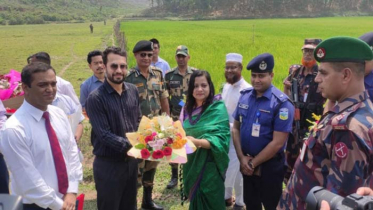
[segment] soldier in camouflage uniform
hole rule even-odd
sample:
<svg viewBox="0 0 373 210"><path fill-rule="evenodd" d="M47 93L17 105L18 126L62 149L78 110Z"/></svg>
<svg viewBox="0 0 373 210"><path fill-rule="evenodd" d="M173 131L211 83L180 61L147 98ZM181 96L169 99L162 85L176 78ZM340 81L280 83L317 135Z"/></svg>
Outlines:
<svg viewBox="0 0 373 210"><path fill-rule="evenodd" d="M373 144L373 106L364 87L364 70L365 60L373 60L373 53L369 46L361 40L348 37L334 37L321 42L316 48L314 53L315 59L321 63L315 80L318 84L323 96L336 105L330 107L320 120L313 128L308 138L303 145L302 151L297 160L287 186L278 205L282 209L306 209L305 199L308 193L314 186L321 186L334 193L344 196L354 193L361 186L373 186L372 178Z"/></svg>
<svg viewBox="0 0 373 210"><path fill-rule="evenodd" d="M289 178L297 157L302 146L303 140L311 125L307 120L312 120L312 114L321 115L323 112L323 105L325 100L318 89L318 84L314 80L318 71L318 66L312 52L321 41L321 39L305 39L302 49L303 56L302 57L302 65L291 65L289 69L289 75L284 81L284 93L288 95L292 99L299 111L300 116L295 116L293 120L299 120L299 129L294 123L292 132L289 136L286 151L287 172L285 175L285 181ZM295 102L293 97L294 91L291 87L293 79L296 79L297 83L298 102Z"/></svg>
<svg viewBox="0 0 373 210"><path fill-rule="evenodd" d="M195 68L188 66L188 62L190 58L187 46L181 45L176 48L176 54L175 58L177 62L178 66L167 73L165 77L166 84L166 88L170 95L170 110L171 116L174 121L178 120L180 115L181 109L184 104L184 95L186 98L190 77L194 70L196 70ZM178 163L170 163L172 170L172 176L170 181L167 186L168 189L171 189L177 186L178 180Z"/></svg>
<svg viewBox="0 0 373 210"><path fill-rule="evenodd" d="M143 116L151 117L159 115L161 111L169 114L168 92L167 92L161 70L155 67L150 66L153 53L153 46L152 42L143 40L138 42L134 47L133 52L137 62L137 66L131 69L131 73L126 77L125 81L134 84L138 89L140 101L140 108ZM140 171L143 171L142 178L142 183L144 191L143 194L142 209L163 209L163 207L159 206L152 201L152 193L154 182L154 177L158 163L157 161L143 161L139 165Z"/></svg>

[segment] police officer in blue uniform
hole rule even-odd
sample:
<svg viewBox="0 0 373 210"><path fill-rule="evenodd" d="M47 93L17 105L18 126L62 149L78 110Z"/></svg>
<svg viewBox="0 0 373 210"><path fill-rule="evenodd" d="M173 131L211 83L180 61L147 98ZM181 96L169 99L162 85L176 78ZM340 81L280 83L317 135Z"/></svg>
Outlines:
<svg viewBox="0 0 373 210"><path fill-rule="evenodd" d="M241 91L241 95L235 111L233 115L235 119L232 132L235 147L240 163L240 169L243 175L244 185L244 201L246 206L253 210L262 210L262 204L266 210L276 209L279 200L282 192L282 184L284 176L284 148L289 133L292 129L292 124L294 113L294 107L287 95L272 85L273 75L274 59L272 55L267 52L256 57L249 62L247 69L251 71L251 83L253 87Z"/></svg>

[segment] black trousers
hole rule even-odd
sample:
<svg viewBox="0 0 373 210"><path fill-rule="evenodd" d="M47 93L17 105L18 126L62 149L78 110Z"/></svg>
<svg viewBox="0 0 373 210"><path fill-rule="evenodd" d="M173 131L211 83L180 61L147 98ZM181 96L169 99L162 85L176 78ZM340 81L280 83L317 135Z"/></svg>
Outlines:
<svg viewBox="0 0 373 210"><path fill-rule="evenodd" d="M121 210L125 209L132 210L137 210L137 180L138 162L136 159L128 157L126 160L114 160L100 157L96 157L93 163L93 168L95 184L97 192L97 206L98 210Z"/></svg>
<svg viewBox="0 0 373 210"><path fill-rule="evenodd" d="M2 154L0 152L0 194L9 194L9 175L7 167L4 159Z"/></svg>
<svg viewBox="0 0 373 210"><path fill-rule="evenodd" d="M261 165L261 176L249 176L243 175L244 193L244 202L247 209L254 210L262 210L262 204L266 210L275 210L276 208L282 193L282 186L284 175L284 159L282 155L271 159Z"/></svg>

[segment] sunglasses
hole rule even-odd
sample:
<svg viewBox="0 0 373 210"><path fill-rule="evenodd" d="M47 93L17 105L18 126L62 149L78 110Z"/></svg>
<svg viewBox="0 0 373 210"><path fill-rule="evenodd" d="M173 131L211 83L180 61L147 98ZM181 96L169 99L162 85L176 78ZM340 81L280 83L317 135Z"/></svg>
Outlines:
<svg viewBox="0 0 373 210"><path fill-rule="evenodd" d="M146 56L150 58L151 57L153 56L153 53L140 53L140 56L143 58L147 57Z"/></svg>
<svg viewBox="0 0 373 210"><path fill-rule="evenodd" d="M118 67L122 70L127 69L128 66L125 64L119 64L121 65L114 63L110 65L110 67L113 71L114 70L118 69Z"/></svg>

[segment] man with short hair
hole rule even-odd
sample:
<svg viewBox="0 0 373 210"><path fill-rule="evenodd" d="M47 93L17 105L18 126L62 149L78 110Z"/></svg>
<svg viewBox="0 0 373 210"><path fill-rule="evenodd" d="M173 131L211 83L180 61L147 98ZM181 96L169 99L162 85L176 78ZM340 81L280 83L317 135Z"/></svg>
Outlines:
<svg viewBox="0 0 373 210"><path fill-rule="evenodd" d="M160 46L161 48L159 41L156 39L154 38L150 40L153 44L153 53L151 65L158 68L162 70L163 76L165 76L166 72L170 70L171 69L170 66L167 61L166 61L160 57L159 58Z"/></svg>
<svg viewBox="0 0 373 210"><path fill-rule="evenodd" d="M93 75L87 79L81 84L80 89L80 103L84 112L85 108L85 103L90 93L102 85L105 79L105 75L102 56L102 52L98 50L95 50L88 53L87 58L88 65L91 70L93 73Z"/></svg>
<svg viewBox="0 0 373 210"><path fill-rule="evenodd" d="M188 66L188 62L190 57L188 48L183 45L177 46L175 58L178 65L171 71L166 74L165 78L166 84L166 88L170 95L170 113L173 120L177 121L179 118L181 110L184 104L185 99L188 92L188 87L191 74L197 69L193 67ZM170 163L172 170L172 174L171 179L167 186L167 189L171 189L177 186L178 182L178 165L180 164L174 163Z"/></svg>
<svg viewBox="0 0 373 210"><path fill-rule="evenodd" d="M72 85L69 81L65 80L62 78L58 76L56 76L57 80L57 91L62 94L67 95L78 105L80 105L79 99L78 98ZM32 56L30 60L29 58L31 64L31 62L41 62L51 65L51 59L49 54L45 52L39 52L33 55Z"/></svg>
<svg viewBox="0 0 373 210"><path fill-rule="evenodd" d="M60 77L56 75L57 85L57 92L61 94L65 95L69 97L74 101L77 106L80 106L80 104L72 85L69 81L65 80ZM39 52L29 57L28 61L31 63L37 62L41 62L47 64L47 65L51 65L51 60L49 54L45 52ZM83 126L82 120L78 125L78 126L74 135L76 142L80 140L83 134L84 124Z"/></svg>
<svg viewBox="0 0 373 210"><path fill-rule="evenodd" d="M330 101L328 110L313 127L295 164L293 172L281 199L278 207L282 209L306 209L306 196L313 187L320 186L343 197L356 192L359 187L365 186L372 187L373 157L373 140L372 136L373 128L373 106L364 87L365 61L373 59L372 49L364 42L358 39L349 37L334 37L321 42L315 49L314 56L320 64L318 73L315 79L321 91L323 97Z"/></svg>
<svg viewBox="0 0 373 210"><path fill-rule="evenodd" d="M103 53L103 60L106 77L104 83L90 94L86 102L86 110L92 126L91 140L93 147L93 154L96 156L93 163L93 169L94 177L97 193L97 208L100 210L119 210L128 209L133 210L137 209L137 203L136 199L137 193L136 183L138 167L138 163L136 159L127 155L127 153L132 146L126 136L126 133L132 132L136 132L142 115L141 114L138 92L135 86L124 81L127 70L127 55L125 51L117 47L109 47Z"/></svg>
<svg viewBox="0 0 373 210"><path fill-rule="evenodd" d="M243 178L244 202L249 209L258 210L262 210L262 205L266 209L275 209L282 193L282 184L284 176L284 165L285 159L283 150L292 127L294 108L289 98L282 92L272 85L273 76L274 60L273 56L269 53L265 53L257 56L249 62L246 69L251 70L251 83L253 87L241 91L241 94L233 116L235 120L232 131L234 145L240 162L240 168Z"/></svg>
<svg viewBox="0 0 373 210"><path fill-rule="evenodd" d="M289 134L289 138L287 143L286 154L287 171L285 175L285 181L286 183L290 176L297 157L299 156L299 152L302 146L304 137L309 130L311 124L308 120L312 120L313 114L318 115L322 115L323 111L323 105L326 100L322 96L320 90L318 90L318 83L315 82L315 78L318 70L318 66L314 57L313 52L316 47L322 40L320 39L311 39L309 38L304 40L304 44L302 48L302 65L291 65L289 69L289 75L284 81L284 93L288 95L293 101L297 110L294 119L292 132ZM297 100L293 97L297 92ZM293 88L291 84L295 84Z"/></svg>
<svg viewBox="0 0 373 210"><path fill-rule="evenodd" d="M160 114L160 112L165 113L169 116L169 110L168 93L165 87L165 82L161 70L150 65L153 54L153 43L149 41L143 40L137 43L134 48L133 51L137 64L137 66L131 69L131 73L126 77L125 81L136 85L139 93L141 111L144 116L151 118ZM142 183L143 187L143 192L142 209L161 210L164 208L154 203L152 199L152 194L154 183L154 178L159 161L146 161L141 162L140 167L140 175L143 167Z"/></svg>
<svg viewBox="0 0 373 210"><path fill-rule="evenodd" d="M55 97L56 93L56 77L55 70L50 66L44 63L36 62L25 66L21 75L25 99L22 105L7 121L1 134L0 149L4 156L11 173L11 188L12 194L22 196L25 210L44 209L75 209L76 197L78 190L79 182L83 178L82 167L78 155L78 149L67 118L64 112L60 109L50 105Z"/></svg>
<svg viewBox="0 0 373 210"><path fill-rule="evenodd" d="M226 83L223 88L222 97L227 108L231 131L233 126L234 121L233 114L238 102L240 95L240 91L248 88L252 86L244 80L241 74L243 66L242 65L243 55L236 53L230 53L226 55L225 69L225 73ZM226 173L225 188L225 202L227 207L233 205L233 199L232 197L234 188L235 194L235 199L234 210L239 210L244 209L243 192L243 184L242 175L239 170L240 169L240 165L234 146L232 138L230 142L229 153L229 163L228 168Z"/></svg>

